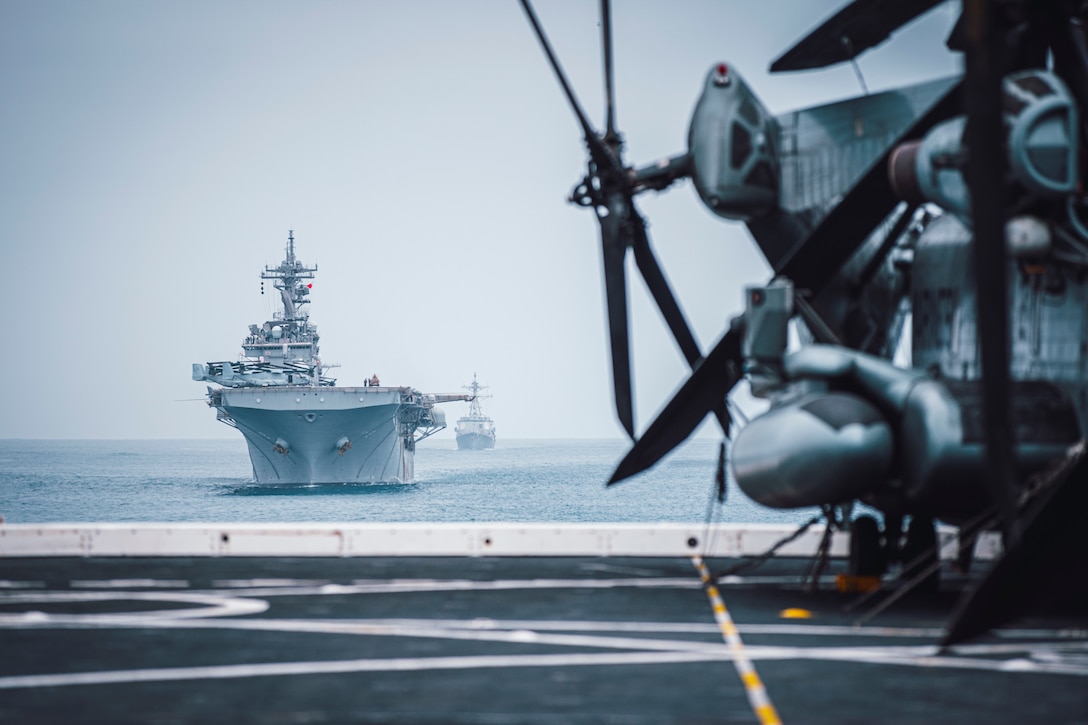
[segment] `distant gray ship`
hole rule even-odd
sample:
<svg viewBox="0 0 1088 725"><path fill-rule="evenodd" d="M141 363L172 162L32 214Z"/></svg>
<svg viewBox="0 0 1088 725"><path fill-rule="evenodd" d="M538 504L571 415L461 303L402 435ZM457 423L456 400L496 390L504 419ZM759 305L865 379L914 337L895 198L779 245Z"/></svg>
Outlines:
<svg viewBox="0 0 1088 725"><path fill-rule="evenodd" d="M481 396L479 392L487 387L479 385L475 372L471 385L464 387L472 392L469 414L459 419L455 428L458 450L479 450L494 449L496 440L496 432L492 418L483 415L480 405L480 398L489 396Z"/></svg>
<svg viewBox="0 0 1088 725"><path fill-rule="evenodd" d="M319 353L317 325L311 324L304 310L317 266L307 267L295 258L293 231L289 233L285 260L275 267L266 266L260 278L271 281L281 295L283 309L262 325L251 325L243 343L243 356L236 361L193 363L193 380L217 383L220 387L208 386L208 404L217 409L217 419L239 430L247 441L255 480L259 483L290 484L369 482L408 482L414 479L414 453L417 442L446 427L444 413L435 407L438 403L470 400L467 394L424 394L412 388L382 386L376 375L359 387L335 387L335 379L324 376Z"/></svg>

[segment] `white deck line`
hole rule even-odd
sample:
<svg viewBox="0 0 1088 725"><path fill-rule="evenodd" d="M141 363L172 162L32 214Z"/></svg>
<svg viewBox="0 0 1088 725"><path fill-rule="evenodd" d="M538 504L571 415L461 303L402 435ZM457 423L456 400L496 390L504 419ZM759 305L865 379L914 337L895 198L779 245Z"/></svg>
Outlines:
<svg viewBox="0 0 1088 725"><path fill-rule="evenodd" d="M518 556L583 557L726 557L759 556L796 528L774 524L722 524L708 528L700 524L658 523L331 523L274 524L262 523L146 523L88 523L0 524L0 558L78 556L129 557L165 556L250 557L279 556L352 557L390 556L513 557ZM813 527L778 551L779 556L810 556L816 551L824 529ZM998 536L984 535L976 548L976 557L993 559L1000 546ZM957 530L941 526L942 558L953 557ZM831 556L841 558L848 554L848 535L839 531L832 537Z"/></svg>

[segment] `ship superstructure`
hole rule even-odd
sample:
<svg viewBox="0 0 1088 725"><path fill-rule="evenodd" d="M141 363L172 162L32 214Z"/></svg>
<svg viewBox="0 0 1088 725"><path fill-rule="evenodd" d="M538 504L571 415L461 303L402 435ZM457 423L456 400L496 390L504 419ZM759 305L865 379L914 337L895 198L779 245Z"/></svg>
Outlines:
<svg viewBox="0 0 1088 725"><path fill-rule="evenodd" d="M247 441L255 480L259 483L290 484L376 482L408 482L414 479L414 453L417 442L446 427L444 413L435 406L440 403L470 398L463 394L425 394L413 388L382 386L376 375L359 387L337 387L335 379L326 376L319 355L318 327L310 322L306 308L317 266L305 266L295 256L293 231L289 233L284 260L277 266L266 265L261 274L262 294L268 281L281 297L282 309L261 325L252 324L242 343L243 354L236 360L193 364L193 380L213 382L219 387L208 386L208 404L217 410L217 419L241 432Z"/></svg>
<svg viewBox="0 0 1088 725"><path fill-rule="evenodd" d="M455 428L457 445L459 450L479 450L494 449L496 440L496 432L493 420L482 413L480 402L481 397L492 397L487 395L481 395L479 392L488 388L479 384L475 372L471 384L463 387L471 392L470 407L468 415L460 418Z"/></svg>

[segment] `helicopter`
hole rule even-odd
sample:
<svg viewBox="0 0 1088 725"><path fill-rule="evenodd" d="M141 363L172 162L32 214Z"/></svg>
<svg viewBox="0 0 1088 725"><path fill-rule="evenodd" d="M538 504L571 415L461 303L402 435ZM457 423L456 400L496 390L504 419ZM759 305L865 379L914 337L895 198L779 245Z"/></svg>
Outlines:
<svg viewBox="0 0 1088 725"><path fill-rule="evenodd" d="M659 162L630 167L616 123L610 2L602 0L600 10L606 113L604 130L598 133L583 111L529 0L519 1L582 131L588 154L587 172L570 194L571 203L592 209L599 222L616 416L634 444L607 481L610 486L655 466L712 414L728 442L732 478L749 499L774 508L822 507L831 522L850 529L849 572L881 576L895 561L924 586L937 586L937 521L960 527L960 562L966 567L978 531L1001 531L1004 555L960 602L946 630L945 644L966 640L1026 612L1048 584L1086 569L1088 545L1075 529L1088 506L1088 464L1083 455L1088 419L1088 199L1084 192L1088 96L1088 38L1079 1L965 0L945 47L963 56L963 74L772 116L732 62L712 62L691 116L686 150ZM724 220L743 223L773 272L770 280L745 289L745 307L708 352L701 351L649 242L647 224L634 203L639 193L660 191L689 178L702 205ZM632 404L625 266L629 250L691 373L649 426L636 436ZM853 0L771 63L772 74L852 62L943 0ZM742 381L769 404L765 412L740 425L731 411L729 394ZM883 517L849 515L856 501L878 510ZM894 359L905 337L911 344L908 364Z"/></svg>

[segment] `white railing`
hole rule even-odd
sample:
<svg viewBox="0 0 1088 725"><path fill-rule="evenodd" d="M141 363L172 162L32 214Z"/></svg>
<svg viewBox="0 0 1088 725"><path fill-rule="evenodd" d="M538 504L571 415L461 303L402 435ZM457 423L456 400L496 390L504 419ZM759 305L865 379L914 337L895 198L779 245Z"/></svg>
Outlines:
<svg viewBox="0 0 1088 725"><path fill-rule="evenodd" d="M122 557L149 556L319 556L342 557L390 556L557 556L670 557L677 556L732 557L759 556L797 529L777 524L725 524L709 527L702 524L660 523L317 523L305 524L227 523L90 523L0 524L0 557L93 556ZM778 551L778 556L812 557L819 545L824 529L814 526ZM957 530L949 526L938 528L942 559L955 557ZM982 535L976 547L977 558L992 559L1001 548L998 535ZM831 556L841 558L848 554L849 541L847 533L837 532L832 537Z"/></svg>

